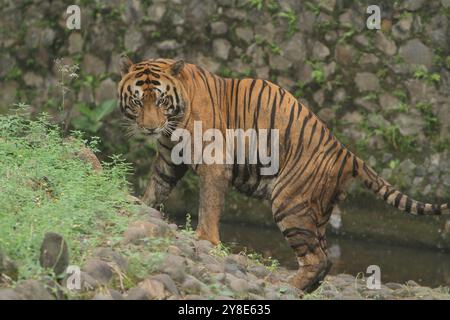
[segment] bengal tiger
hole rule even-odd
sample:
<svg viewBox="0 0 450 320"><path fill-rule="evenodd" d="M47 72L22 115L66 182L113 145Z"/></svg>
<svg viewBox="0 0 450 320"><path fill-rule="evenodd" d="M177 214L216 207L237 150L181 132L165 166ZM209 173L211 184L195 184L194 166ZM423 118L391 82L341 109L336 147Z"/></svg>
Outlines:
<svg viewBox="0 0 450 320"><path fill-rule="evenodd" d="M331 267L327 254L325 230L334 205L344 197L346 185L354 178L358 178L379 197L389 204L408 213L420 215L438 215L449 212L449 204L438 205L419 202L397 190L337 140L323 122L288 91L269 81L258 79L237 79L220 77L196 65L179 60L163 59L151 59L135 64L125 55L120 60L121 79L118 87L119 105L122 113L143 133L157 138L158 152L152 166L152 175L142 200L148 205L155 206L164 201L190 166L200 178L200 201L196 235L215 244L219 244L219 221L226 191L231 186L248 195L269 200L275 221L289 245L296 253L299 269L291 279L293 285L306 293L316 289ZM183 128L193 132L193 121L202 121L203 128L215 128L223 133L229 128L279 129L279 170L274 176L260 175L261 163L235 165L201 164L174 164L171 158L171 151L174 146L171 136L175 128Z"/></svg>

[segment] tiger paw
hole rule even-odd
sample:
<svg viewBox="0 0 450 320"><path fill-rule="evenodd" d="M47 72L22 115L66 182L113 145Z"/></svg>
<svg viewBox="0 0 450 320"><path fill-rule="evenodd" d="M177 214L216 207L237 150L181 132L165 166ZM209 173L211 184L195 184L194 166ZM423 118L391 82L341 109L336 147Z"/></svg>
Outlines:
<svg viewBox="0 0 450 320"><path fill-rule="evenodd" d="M199 240L206 240L212 243L212 244L216 246L217 245L220 243L220 239L218 235L212 235L201 230L197 230L196 233L196 238Z"/></svg>

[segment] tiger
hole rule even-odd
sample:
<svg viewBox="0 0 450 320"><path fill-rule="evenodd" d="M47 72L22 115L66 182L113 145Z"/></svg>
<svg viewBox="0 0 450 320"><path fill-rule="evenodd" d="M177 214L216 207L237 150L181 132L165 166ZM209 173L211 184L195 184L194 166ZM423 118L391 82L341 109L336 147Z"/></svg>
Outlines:
<svg viewBox="0 0 450 320"><path fill-rule="evenodd" d="M402 193L380 176L365 162L340 143L323 122L299 100L286 90L268 80L247 78L239 79L218 76L197 65L178 60L160 58L134 63L124 54L119 61L121 79L118 85L118 104L122 114L133 124L134 129L156 140L157 154L152 164L151 176L142 199L145 204L155 207L162 203L190 167L199 176L200 188L198 222L195 233L197 238L207 240L215 245L220 243L219 230L219 221L224 203L224 196L229 187L233 187L246 195L269 201L275 222L288 244L294 250L299 268L289 279L291 284L303 292L312 292L318 287L331 268L331 263L327 255L326 226L335 205L345 198L348 182L358 178L364 185L387 203L404 212L417 215L442 215L450 212L448 203L441 205L419 202ZM262 175L258 169L262 167L262 163L251 164L247 161L243 164L174 164L170 156L175 144L171 136L176 128L183 128L192 133L195 121L201 121L204 128L214 128L223 133L229 128L254 129L278 129L279 169L275 175Z"/></svg>

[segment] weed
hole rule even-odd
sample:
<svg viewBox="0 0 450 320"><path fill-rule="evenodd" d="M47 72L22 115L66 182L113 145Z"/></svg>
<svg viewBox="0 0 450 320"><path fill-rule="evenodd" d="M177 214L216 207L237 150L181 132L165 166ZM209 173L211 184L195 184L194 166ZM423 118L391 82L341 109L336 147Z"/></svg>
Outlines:
<svg viewBox="0 0 450 320"><path fill-rule="evenodd" d="M418 79L423 79L430 83L439 83L441 79L439 73L432 73L428 72L426 68L422 66L418 68L413 72L413 76Z"/></svg>
<svg viewBox="0 0 450 320"><path fill-rule="evenodd" d="M281 17L286 19L288 23L288 36L292 36L297 30L297 17L295 11L294 11L291 9L284 11L279 13L278 15Z"/></svg>
<svg viewBox="0 0 450 320"><path fill-rule="evenodd" d="M63 139L59 127L49 122L47 115L42 114L35 120L29 120L24 114L26 110L24 104L20 104L15 114L0 116L0 247L14 260L18 261L20 278L25 278L42 273L36 258L39 254L39 247L45 233L51 231L61 234L68 242L72 263L80 265L85 256L94 248L100 245L112 246L122 234L131 219L119 214L119 211L136 212L138 207L128 203L126 196L129 185L126 178L130 167L119 157L115 157L108 163L104 162L102 172L94 172L90 164L84 162L75 155L84 147L95 149L98 141L85 141L79 132L74 133L72 139Z"/></svg>

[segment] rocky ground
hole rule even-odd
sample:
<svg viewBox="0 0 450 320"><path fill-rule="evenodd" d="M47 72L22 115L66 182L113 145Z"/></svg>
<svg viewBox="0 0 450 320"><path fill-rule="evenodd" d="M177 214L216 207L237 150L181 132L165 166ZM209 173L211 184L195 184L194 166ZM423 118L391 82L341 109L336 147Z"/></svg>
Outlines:
<svg viewBox="0 0 450 320"><path fill-rule="evenodd" d="M379 290L369 290L364 279L345 274L334 276L327 276L321 287L311 294L304 295L286 282L293 272L274 265L264 265L261 258L255 255L230 253L228 249L222 246L215 247L207 241L195 239L193 231L189 227L181 229L167 221L161 212L143 206L138 216L130 225L116 245L98 247L87 257L81 269L79 290L67 290L66 283L75 283L66 277L43 277L39 279L28 279L15 282L10 280L17 276L14 265L5 255L0 255L0 279L3 283L0 293L0 300L7 299L93 299L97 300L148 299L152 300L173 299L195 300L200 299L393 299L450 299L450 288L439 288L433 289L420 286L411 280L405 284L389 283L383 284ZM57 274L69 264L69 256L63 239L54 234L48 233L45 238L42 246L40 259L41 265L52 268Z"/></svg>

